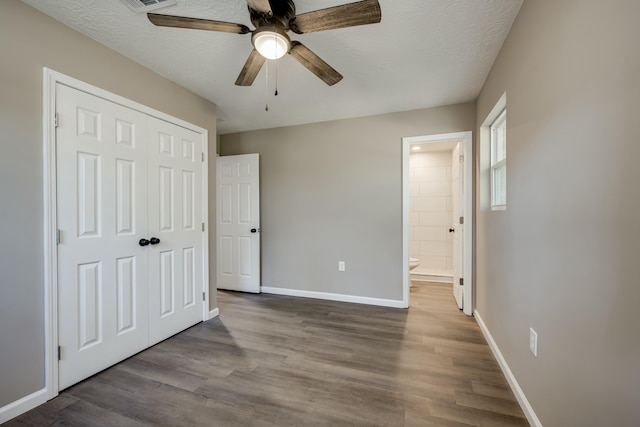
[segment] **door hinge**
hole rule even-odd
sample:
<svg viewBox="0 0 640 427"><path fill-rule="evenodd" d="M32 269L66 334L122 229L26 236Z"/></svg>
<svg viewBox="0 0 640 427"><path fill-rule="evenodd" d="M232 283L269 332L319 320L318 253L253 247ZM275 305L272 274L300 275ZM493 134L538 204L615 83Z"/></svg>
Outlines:
<svg viewBox="0 0 640 427"><path fill-rule="evenodd" d="M202 152L201 155L201 160L203 163L205 159L204 156L204 152Z"/></svg>
<svg viewBox="0 0 640 427"><path fill-rule="evenodd" d="M59 114L56 112L54 116L54 126L56 129L59 125Z"/></svg>
<svg viewBox="0 0 640 427"><path fill-rule="evenodd" d="M464 163L464 155L460 155L459 158L459 163L462 163L460 164Z"/></svg>
<svg viewBox="0 0 640 427"><path fill-rule="evenodd" d="M59 245L61 242L61 231L62 230L58 229L56 231L56 245Z"/></svg>
<svg viewBox="0 0 640 427"><path fill-rule="evenodd" d="M57 351L57 360L60 361L61 359L61 346L58 346Z"/></svg>
<svg viewBox="0 0 640 427"><path fill-rule="evenodd" d="M464 217L462 216L460 217L459 218L459 224L463 225L464 223Z"/></svg>
<svg viewBox="0 0 640 427"><path fill-rule="evenodd" d="M205 224L203 221L202 226L202 230L204 233L205 229Z"/></svg>
<svg viewBox="0 0 640 427"><path fill-rule="evenodd" d="M203 301L206 301L206 293L204 292L202 293Z"/></svg>
<svg viewBox="0 0 640 427"><path fill-rule="evenodd" d="M460 286L464 286L464 280L463 278L459 278L459 284Z"/></svg>

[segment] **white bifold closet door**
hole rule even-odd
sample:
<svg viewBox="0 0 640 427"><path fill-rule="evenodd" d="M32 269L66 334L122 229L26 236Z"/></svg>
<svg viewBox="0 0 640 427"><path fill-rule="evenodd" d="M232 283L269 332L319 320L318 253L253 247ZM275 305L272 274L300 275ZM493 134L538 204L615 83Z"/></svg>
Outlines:
<svg viewBox="0 0 640 427"><path fill-rule="evenodd" d="M130 356L200 321L203 312L202 149L202 135L123 106L63 85L56 87L56 107L58 126L56 130L57 180L57 218L60 237L58 248L58 342L61 350L58 375L61 390Z"/></svg>

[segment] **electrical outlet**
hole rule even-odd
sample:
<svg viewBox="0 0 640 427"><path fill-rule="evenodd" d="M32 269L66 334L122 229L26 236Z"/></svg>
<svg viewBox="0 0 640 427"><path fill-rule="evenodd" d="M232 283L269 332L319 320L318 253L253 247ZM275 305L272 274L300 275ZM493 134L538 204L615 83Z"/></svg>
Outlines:
<svg viewBox="0 0 640 427"><path fill-rule="evenodd" d="M537 332L532 328L530 328L529 344L529 348L533 355L536 357L538 356L538 352L537 348L538 344L538 339Z"/></svg>
<svg viewBox="0 0 640 427"><path fill-rule="evenodd" d="M339 261L338 264L338 271L342 271L341 272L345 271L345 262L343 261Z"/></svg>

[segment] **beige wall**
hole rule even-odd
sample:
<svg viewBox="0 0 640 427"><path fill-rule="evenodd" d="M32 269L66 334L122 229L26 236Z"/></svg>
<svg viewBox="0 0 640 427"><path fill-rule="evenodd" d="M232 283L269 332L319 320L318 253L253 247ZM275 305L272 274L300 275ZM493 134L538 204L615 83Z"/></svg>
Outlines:
<svg viewBox="0 0 640 427"><path fill-rule="evenodd" d="M477 215L477 308L544 426L640 426L640 314L638 310L640 265L640 197L639 136L640 126L640 52L638 48L640 4L637 0L572 0L526 0L477 101L477 121L480 125L503 92L507 92L508 209L504 212L479 211ZM528 327L538 331L539 356L535 359L528 350Z"/></svg>
<svg viewBox="0 0 640 427"><path fill-rule="evenodd" d="M475 104L463 104L452 106L361 118L225 135L221 137L221 155L260 153L261 182L262 286L393 300L402 300L402 221L401 212L402 172L401 141L403 137L473 130L475 123ZM338 272L337 261L346 261L346 272Z"/></svg>
<svg viewBox="0 0 640 427"><path fill-rule="evenodd" d="M0 133L2 152L0 156L0 227L2 239L0 260L0 407L38 390L44 387L43 227L42 139L42 67L47 67L208 129L210 152L210 176L215 176L216 119L215 105L184 89L86 37L66 27L17 0L1 0L0 5ZM215 234L212 220L209 233ZM212 245L211 258L216 258ZM210 203L216 201L212 193ZM216 304L214 291L212 304Z"/></svg>

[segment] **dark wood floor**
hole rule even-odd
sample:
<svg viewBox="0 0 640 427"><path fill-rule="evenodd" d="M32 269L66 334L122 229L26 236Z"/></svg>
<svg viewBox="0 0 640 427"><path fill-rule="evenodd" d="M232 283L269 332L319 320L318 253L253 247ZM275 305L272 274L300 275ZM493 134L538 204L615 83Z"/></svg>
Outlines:
<svg viewBox="0 0 640 427"><path fill-rule="evenodd" d="M55 399L9 422L4 426L150 426L512 426L528 424L473 318L466 317L455 306L449 284L421 283L411 289L411 309L405 310L278 296L218 292L220 317L193 327L63 392Z"/></svg>

